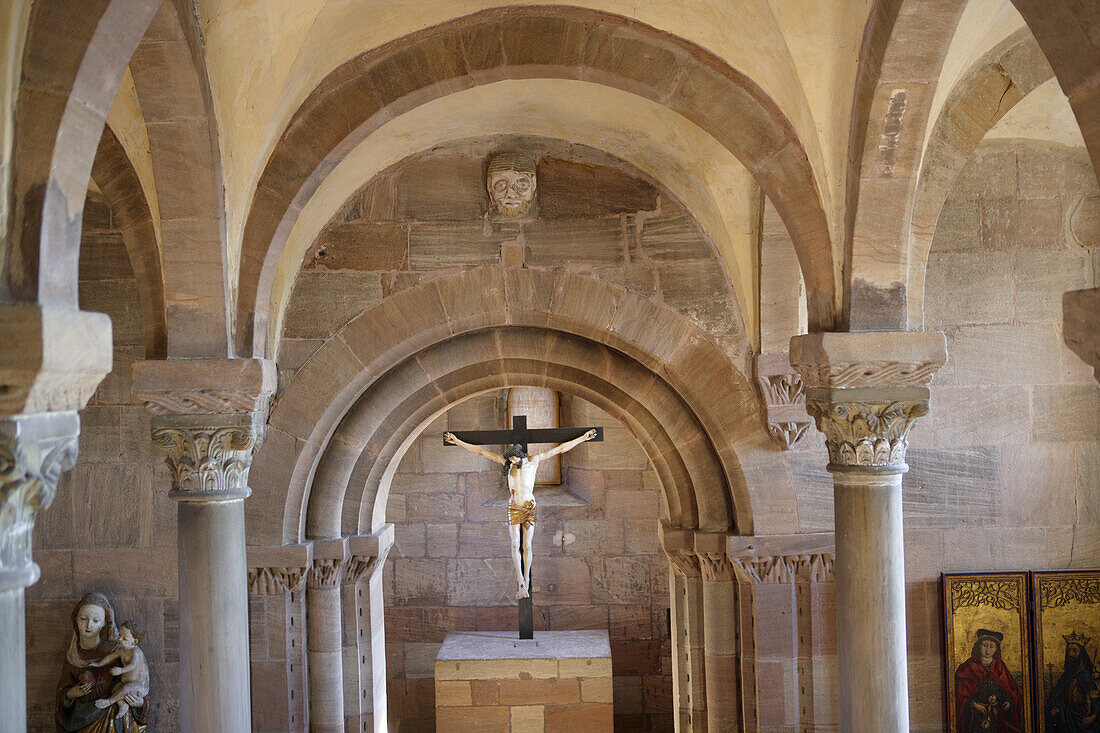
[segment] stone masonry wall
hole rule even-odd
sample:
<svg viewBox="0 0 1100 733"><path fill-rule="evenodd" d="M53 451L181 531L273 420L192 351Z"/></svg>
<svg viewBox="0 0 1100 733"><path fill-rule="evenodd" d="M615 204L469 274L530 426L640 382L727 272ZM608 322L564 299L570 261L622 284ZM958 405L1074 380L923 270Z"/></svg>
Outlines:
<svg viewBox="0 0 1100 733"><path fill-rule="evenodd" d="M113 602L118 623L132 617L145 625L146 635L141 645L151 669L151 730L178 729L178 620L175 503L168 499L169 478L162 459L151 445L149 416L131 395L130 378L133 361L144 359L143 321L136 280L123 240L103 198L89 191L84 213L80 263L79 296L81 310L104 312L111 316L114 342L113 369L82 413L79 458L73 470L63 473L53 505L39 515L34 532L34 558L42 569L42 579L27 591L28 730L54 731L55 688L72 632L70 616L74 603L86 592L101 591Z"/></svg>
<svg viewBox="0 0 1100 733"><path fill-rule="evenodd" d="M564 457L562 487L536 488L538 508L532 575L536 630L608 629L611 637L616 728L626 731L671 729L671 651L668 630L668 562L657 543L657 518L664 514L655 474L636 440L607 414L579 398L563 395L562 423L605 426L605 442L582 445ZM451 630L513 630L517 629L516 590L506 523L507 486L497 464L441 443L445 430L505 427L505 393L490 393L457 405L427 427L403 458L392 485L386 520L395 524L395 544L383 574L390 715L400 732L434 730L434 660L446 633Z"/></svg>

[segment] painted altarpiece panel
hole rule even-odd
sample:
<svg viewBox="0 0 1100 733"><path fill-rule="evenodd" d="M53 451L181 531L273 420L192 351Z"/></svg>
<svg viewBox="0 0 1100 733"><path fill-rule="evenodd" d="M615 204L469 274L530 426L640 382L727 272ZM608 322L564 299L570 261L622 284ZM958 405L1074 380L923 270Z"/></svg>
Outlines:
<svg viewBox="0 0 1100 733"><path fill-rule="evenodd" d="M945 574L943 580L946 643L945 648L946 673L947 731L954 733L1031 733L1034 729L1031 693L1031 647L1029 613L1028 572L1019 573Z"/></svg>
<svg viewBox="0 0 1100 733"><path fill-rule="evenodd" d="M1037 702L1039 709L1039 731L1043 733L1087 731L1100 731L1100 673L1095 668L1100 636L1100 571L1036 572L1032 574L1032 600L1034 613Z"/></svg>

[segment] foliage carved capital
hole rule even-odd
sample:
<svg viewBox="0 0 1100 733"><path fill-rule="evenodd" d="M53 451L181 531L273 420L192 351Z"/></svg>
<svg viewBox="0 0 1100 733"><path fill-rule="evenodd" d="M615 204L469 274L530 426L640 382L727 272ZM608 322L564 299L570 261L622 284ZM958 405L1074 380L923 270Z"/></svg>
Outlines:
<svg viewBox="0 0 1100 733"><path fill-rule="evenodd" d="M153 442L165 455L172 479L171 498L183 501L221 501L246 498L250 493L247 483L254 450L263 440L264 424L258 415L239 416L204 416L202 420L174 418L155 419L152 430Z"/></svg>
<svg viewBox="0 0 1100 733"><path fill-rule="evenodd" d="M37 513L49 507L54 498L61 473L75 466L78 451L79 419L74 412L13 417L0 420L0 591L27 586L37 581L39 570L32 560L32 534Z"/></svg>
<svg viewBox="0 0 1100 733"><path fill-rule="evenodd" d="M849 401L811 397L807 403L807 411L815 420L818 429L825 435L831 467L869 467L906 469L905 458L908 445L907 436L916 419L929 413L929 404L926 396L922 399L911 399L885 402L871 401Z"/></svg>

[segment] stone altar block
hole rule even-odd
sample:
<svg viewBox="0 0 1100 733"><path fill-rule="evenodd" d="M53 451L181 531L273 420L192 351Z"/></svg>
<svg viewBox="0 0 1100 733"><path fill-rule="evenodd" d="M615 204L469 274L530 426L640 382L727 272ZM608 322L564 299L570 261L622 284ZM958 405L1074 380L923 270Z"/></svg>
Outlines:
<svg viewBox="0 0 1100 733"><path fill-rule="evenodd" d="M593 733L613 730L611 654L608 631L536 631L533 640L520 640L514 632L453 632L448 634L437 656L435 665L436 725L438 733L469 733L473 731L511 731L517 733Z"/></svg>

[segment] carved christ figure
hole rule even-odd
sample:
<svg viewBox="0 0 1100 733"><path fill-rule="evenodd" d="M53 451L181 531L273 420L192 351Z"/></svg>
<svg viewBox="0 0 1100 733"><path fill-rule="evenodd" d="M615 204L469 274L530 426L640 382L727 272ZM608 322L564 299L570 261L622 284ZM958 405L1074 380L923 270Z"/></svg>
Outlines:
<svg viewBox="0 0 1100 733"><path fill-rule="evenodd" d="M517 599L529 597L530 593L530 575L532 555L532 542L536 517L536 504L534 496L534 488L538 466L542 460L567 452L582 443L597 437L597 430L589 430L584 435L532 456L526 455L522 445L511 445L503 455L498 455L479 446L466 443L449 432L444 434L444 441L486 458L502 465L509 489L508 523L511 540L511 550L518 586Z"/></svg>

